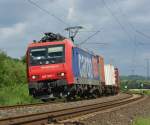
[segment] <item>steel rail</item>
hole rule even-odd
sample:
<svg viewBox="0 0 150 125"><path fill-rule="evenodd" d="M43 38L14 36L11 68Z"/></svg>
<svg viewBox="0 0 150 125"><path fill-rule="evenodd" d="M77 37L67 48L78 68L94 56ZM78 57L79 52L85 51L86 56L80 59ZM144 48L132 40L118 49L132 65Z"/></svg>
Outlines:
<svg viewBox="0 0 150 125"><path fill-rule="evenodd" d="M67 108L59 110L46 112L34 114L20 116L8 118L2 119L0 119L0 125L39 125L43 124L50 123L53 121L57 121L64 120L69 118L78 116L83 115L90 113L107 109L115 107L122 105L127 104L131 102L136 101L144 97L142 96L140 96L135 98L121 99L117 100L108 102L92 104L89 105L79 106L71 108Z"/></svg>
<svg viewBox="0 0 150 125"><path fill-rule="evenodd" d="M11 106L7 105L9 106L0 106L0 110L5 110L19 108L31 107L36 106L42 106L46 105L55 104L56 102L56 104L60 103L64 103L61 101L49 101L51 102L47 102L41 103L43 102L39 103L27 104L10 105ZM128 98L132 96L133 95L129 94L128 93L129 97L124 97L120 99L123 99ZM76 101L73 102L81 101L85 101L83 100L78 100ZM72 102L74 101L70 101L68 102Z"/></svg>

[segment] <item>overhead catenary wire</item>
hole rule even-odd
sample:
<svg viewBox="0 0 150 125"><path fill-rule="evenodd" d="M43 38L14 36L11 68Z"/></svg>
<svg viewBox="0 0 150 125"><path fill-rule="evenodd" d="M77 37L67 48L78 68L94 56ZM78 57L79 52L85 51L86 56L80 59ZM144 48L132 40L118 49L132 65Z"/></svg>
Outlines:
<svg viewBox="0 0 150 125"><path fill-rule="evenodd" d="M136 35L134 40L132 41L134 41L133 45L134 43L133 54L131 58L131 62L132 64L131 73L133 75L135 75L136 65L135 61L136 63L136 53L138 45L137 47ZM126 17L127 19L127 15L125 14L124 13L120 7L117 1L118 0L113 0L114 3L117 7L122 16L123 16L124 20L125 20L126 20L127 25L128 24L133 31L135 31L135 29L133 25L127 20L124 18Z"/></svg>
<svg viewBox="0 0 150 125"><path fill-rule="evenodd" d="M142 36L146 38L150 39L150 36L149 36L136 28L131 22L126 19L128 18L126 14L127 13L124 13L121 7L120 7L118 2L120 1L117 0L113 0L117 7L118 7L119 11L122 15L132 30L136 33L137 33ZM135 48L132 50L134 50L132 60L132 66L133 68L131 72L133 72L130 74L134 75L135 69L139 66L137 66L135 58L137 55L137 49L138 45L143 45L146 43L142 43L138 41L137 40L135 35L135 40L134 44Z"/></svg>
<svg viewBox="0 0 150 125"><path fill-rule="evenodd" d="M61 18L57 16L52 13L51 13L47 10L44 8L43 8L36 3L31 0L27 0L28 2L41 10L54 18L63 24L67 26L69 25L61 19Z"/></svg>
<svg viewBox="0 0 150 125"><path fill-rule="evenodd" d="M131 61L132 59L132 63L133 69L131 69L131 74L134 75L136 66L135 65L135 59L137 46L136 45L136 39L135 39L131 37L129 32L125 29L123 25L118 18L107 5L105 1L106 0L102 0L104 4L104 5L108 10L112 16L113 16L116 21L120 26L123 31L125 32L129 39L129 40L134 41L135 40L134 44L135 46L134 52ZM135 30L133 25L128 22L128 26L129 24L130 26L133 30ZM122 12L121 7L119 11Z"/></svg>
<svg viewBox="0 0 150 125"><path fill-rule="evenodd" d="M116 15L115 17L115 15L112 11L107 5L105 1L106 0L102 0L103 3L105 7L110 13L115 20L119 25L120 27L123 31L124 33L125 31L125 33L128 37L131 41L131 38L129 34L122 24L117 17Z"/></svg>
<svg viewBox="0 0 150 125"><path fill-rule="evenodd" d="M118 0L113 0L117 7L118 7L119 11L122 15L123 17L129 18L127 16L123 11L119 5L117 1ZM125 21L129 24L127 25L131 25L130 26L134 32L136 30L132 23L127 20ZM126 18L124 18L124 19L125 19Z"/></svg>
<svg viewBox="0 0 150 125"><path fill-rule="evenodd" d="M131 26L129 27L133 29L132 30L140 35L141 35L149 39L150 39L150 36L147 35L141 31L136 28L135 27L130 21L126 20L127 23L129 23L127 24ZM118 0L113 0L116 5L118 6L120 14L121 12L124 18L125 16L127 19L127 16L122 10L118 3Z"/></svg>
<svg viewBox="0 0 150 125"><path fill-rule="evenodd" d="M43 8L36 3L31 0L27 0L29 3L35 6L44 12L58 20L60 22L67 26L70 26L60 18L55 15L54 14L49 12L49 11L44 8ZM82 42L78 44L82 44L81 45L83 44L89 39L98 33L100 31L97 31L97 32L90 36L85 40ZM80 31L83 32L95 32L93 31Z"/></svg>
<svg viewBox="0 0 150 125"><path fill-rule="evenodd" d="M136 32L149 39L150 39L150 36L149 36L146 34L140 31L136 30Z"/></svg>
<svg viewBox="0 0 150 125"><path fill-rule="evenodd" d="M87 41L100 32L99 30L97 31L93 34L88 37L86 37L88 38L83 41L77 44L77 45L81 45L86 43Z"/></svg>

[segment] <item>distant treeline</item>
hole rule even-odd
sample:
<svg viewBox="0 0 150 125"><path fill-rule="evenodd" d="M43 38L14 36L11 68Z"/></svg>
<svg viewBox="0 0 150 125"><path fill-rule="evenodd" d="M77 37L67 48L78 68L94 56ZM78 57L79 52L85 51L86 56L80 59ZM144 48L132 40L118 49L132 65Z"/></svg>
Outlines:
<svg viewBox="0 0 150 125"><path fill-rule="evenodd" d="M148 78L144 76L136 75L129 75L127 76L121 76L120 79L123 80L148 80L146 79L150 80L150 78Z"/></svg>
<svg viewBox="0 0 150 125"><path fill-rule="evenodd" d="M127 89L150 89L150 79L145 78L147 77L136 75L132 75L128 76L121 76L120 80L121 78L121 88L124 89L127 87Z"/></svg>

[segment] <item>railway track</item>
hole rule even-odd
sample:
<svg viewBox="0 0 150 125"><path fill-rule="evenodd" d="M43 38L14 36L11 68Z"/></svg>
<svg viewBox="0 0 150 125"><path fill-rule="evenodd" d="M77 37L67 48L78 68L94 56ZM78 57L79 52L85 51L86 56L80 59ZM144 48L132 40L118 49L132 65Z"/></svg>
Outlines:
<svg viewBox="0 0 150 125"><path fill-rule="evenodd" d="M27 107L40 106L47 105L55 103L62 103L60 102L46 102L42 103L41 101L41 103L27 104L14 105L6 106L0 106L0 110L5 110L9 109L22 108Z"/></svg>
<svg viewBox="0 0 150 125"><path fill-rule="evenodd" d="M50 101L46 102L42 103L44 102L39 103L29 104L22 104L16 105L4 106L0 106L0 110L5 110L12 109L23 108L37 106L43 106L53 104L60 103L64 103L65 101L64 99L63 101L61 100L57 101ZM125 99L131 97L132 97L132 95L128 93L126 93L130 96L119 98L121 99ZM76 100L79 101L84 101L82 100ZM74 101L69 101L72 102L76 102Z"/></svg>
<svg viewBox="0 0 150 125"><path fill-rule="evenodd" d="M54 111L49 111L41 113L32 114L28 115L24 115L20 116L6 118L0 119L0 125L39 125L44 124L42 125L49 123L57 121L59 121L83 115L95 112L100 111L111 108L126 104L139 100L143 98L143 96L138 96L138 97L122 98L120 99L107 102L91 104L82 106L78 106L70 108L59 109Z"/></svg>

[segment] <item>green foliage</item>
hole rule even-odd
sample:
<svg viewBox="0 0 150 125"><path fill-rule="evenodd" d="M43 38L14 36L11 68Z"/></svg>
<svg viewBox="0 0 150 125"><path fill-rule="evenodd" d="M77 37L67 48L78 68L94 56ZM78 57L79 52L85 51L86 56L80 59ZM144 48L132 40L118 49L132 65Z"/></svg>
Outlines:
<svg viewBox="0 0 150 125"><path fill-rule="evenodd" d="M21 61L24 63L26 63L26 55L25 55L21 57Z"/></svg>
<svg viewBox="0 0 150 125"><path fill-rule="evenodd" d="M40 100L36 100L29 96L27 83L26 76L26 68L25 63L22 59L21 61L18 59L13 59L7 56L4 52L0 51L0 105L9 105L16 104L31 103L39 101Z"/></svg>
<svg viewBox="0 0 150 125"><path fill-rule="evenodd" d="M38 100L34 99L30 96L29 96L27 84L22 84L18 85L15 85L7 87L0 88L0 105L8 105L23 104L34 103L41 102Z"/></svg>
<svg viewBox="0 0 150 125"><path fill-rule="evenodd" d="M11 58L6 56L6 54L2 53L0 53L0 61L1 59L0 64L0 87L13 85L15 84L19 84L23 83L21 84L27 83L26 80L26 72L25 72L26 70L25 65L20 61L16 59L11 59Z"/></svg>
<svg viewBox="0 0 150 125"><path fill-rule="evenodd" d="M146 89L150 89L150 81L148 80L132 80L128 79L130 80L121 80L121 89L124 90L126 85L128 88L129 89L143 89L141 88ZM143 86L140 85L144 84L143 85Z"/></svg>
<svg viewBox="0 0 150 125"><path fill-rule="evenodd" d="M150 118L139 118L133 122L133 125L150 125Z"/></svg>
<svg viewBox="0 0 150 125"><path fill-rule="evenodd" d="M143 76L135 75L130 75L128 76L122 76L120 77L122 81L123 80L143 80L147 79Z"/></svg>

